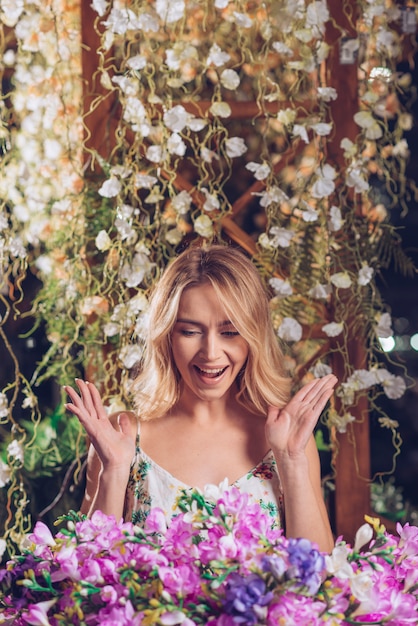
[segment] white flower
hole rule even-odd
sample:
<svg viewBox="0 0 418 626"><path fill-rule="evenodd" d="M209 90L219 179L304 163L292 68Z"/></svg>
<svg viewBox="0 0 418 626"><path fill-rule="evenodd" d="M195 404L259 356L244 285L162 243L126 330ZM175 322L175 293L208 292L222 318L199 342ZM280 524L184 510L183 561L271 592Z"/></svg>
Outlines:
<svg viewBox="0 0 418 626"><path fill-rule="evenodd" d="M8 401L7 397L5 393L1 392L0 395L0 418L7 417L8 415L9 410Z"/></svg>
<svg viewBox="0 0 418 626"><path fill-rule="evenodd" d="M358 529L355 536L355 540L353 550L355 552L359 552L364 545L369 544L373 537L373 529L371 525L367 523L365 523Z"/></svg>
<svg viewBox="0 0 418 626"><path fill-rule="evenodd" d="M391 376L385 379L382 384L385 395L390 399L395 400L401 398L404 394L406 390L406 384L403 378L400 376L391 375Z"/></svg>
<svg viewBox="0 0 418 626"><path fill-rule="evenodd" d="M373 116L371 112L365 111L358 111L354 116L354 121L362 128L366 130L365 134L366 138L371 139L377 139L383 136L383 131L377 120Z"/></svg>
<svg viewBox="0 0 418 626"><path fill-rule="evenodd" d="M226 88L232 90L236 90L240 83L240 79L239 74L234 70L230 69L226 69L221 72L220 78L221 84Z"/></svg>
<svg viewBox="0 0 418 626"><path fill-rule="evenodd" d="M180 156L184 156L186 149L186 145L178 133L173 133L169 138L167 142L167 149L170 154L174 154Z"/></svg>
<svg viewBox="0 0 418 626"><path fill-rule="evenodd" d="M334 547L330 555L325 555L326 570L337 578L344 580L350 578L354 575L354 571L351 565L348 561L348 557L350 553L350 547L346 544L341 544Z"/></svg>
<svg viewBox="0 0 418 626"><path fill-rule="evenodd" d="M183 233L177 228L170 228L166 233L165 238L170 244L174 245L178 245L181 241L183 238Z"/></svg>
<svg viewBox="0 0 418 626"><path fill-rule="evenodd" d="M216 195L210 193L206 188L202 188L201 191L205 196L206 199L203 206L203 209L209 212L214 210L218 210L220 208L220 204L219 200Z"/></svg>
<svg viewBox="0 0 418 626"><path fill-rule="evenodd" d="M295 109L287 108L286 109L280 110L277 115L277 118L279 122L285 126L291 126L294 122L296 118L297 113Z"/></svg>
<svg viewBox="0 0 418 626"><path fill-rule="evenodd" d="M0 20L8 27L12 28L16 25L24 10L25 6L24 0L1 0L1 9L2 13L0 16Z"/></svg>
<svg viewBox="0 0 418 626"><path fill-rule="evenodd" d="M147 58L139 54L129 58L127 61L127 66L136 71L139 71L145 68L147 64Z"/></svg>
<svg viewBox="0 0 418 626"><path fill-rule="evenodd" d="M374 269L369 266L365 263L362 268L359 270L358 275L358 284L362 286L369 284L374 274Z"/></svg>
<svg viewBox="0 0 418 626"><path fill-rule="evenodd" d="M393 335L391 315L387 312L377 315L377 320L376 335L381 338L387 338Z"/></svg>
<svg viewBox="0 0 418 626"><path fill-rule="evenodd" d="M323 326L322 329L325 334L330 337L334 337L340 335L343 330L344 326L343 323L339 323L333 322Z"/></svg>
<svg viewBox="0 0 418 626"><path fill-rule="evenodd" d="M291 295L293 291L292 287L288 281L277 277L273 277L269 279L269 284L278 296L285 297Z"/></svg>
<svg viewBox="0 0 418 626"><path fill-rule="evenodd" d="M355 193L360 193L364 192L368 190L370 186L366 178L367 174L363 171L361 167L354 165L347 168L346 175L346 184L350 187L354 187Z"/></svg>
<svg viewBox="0 0 418 626"><path fill-rule="evenodd" d="M103 197L110 198L117 196L121 190L122 186L120 181L116 177L112 177L105 181L104 182L98 191L99 195Z"/></svg>
<svg viewBox="0 0 418 626"><path fill-rule="evenodd" d="M316 38L324 33L325 29L325 24L329 19L329 12L327 6L326 0L317 0L308 5L306 12L306 27L312 29Z"/></svg>
<svg viewBox="0 0 418 626"><path fill-rule="evenodd" d="M282 322L278 329L277 333L279 337L285 341L299 341L302 336L302 327L298 321L294 319L289 317L285 317Z"/></svg>
<svg viewBox="0 0 418 626"><path fill-rule="evenodd" d="M5 540L1 538L0 539L0 561L1 561L6 550L7 546L7 544ZM1 488L1 483L0 486ZM1 469L0 471L1 473Z"/></svg>
<svg viewBox="0 0 418 626"><path fill-rule="evenodd" d="M253 21L247 14L235 11L233 14L234 18L235 16L236 24L237 26L243 28L251 28Z"/></svg>
<svg viewBox="0 0 418 626"><path fill-rule="evenodd" d="M307 131L305 126L299 124L295 124L292 131L294 136L296 137L300 137L305 143L309 143L309 139Z"/></svg>
<svg viewBox="0 0 418 626"><path fill-rule="evenodd" d="M348 159L355 156L357 152L357 147L355 143L348 138L343 138L340 143L340 147L344 150L344 157Z"/></svg>
<svg viewBox="0 0 418 626"><path fill-rule="evenodd" d="M318 211L307 205L306 209L301 212L302 217L303 221L308 222L313 222L317 221L318 217Z"/></svg>
<svg viewBox="0 0 418 626"><path fill-rule="evenodd" d="M185 4L184 0L156 0L155 7L157 13L160 17L165 23L170 24L175 22L183 18L185 10Z"/></svg>
<svg viewBox="0 0 418 626"><path fill-rule="evenodd" d="M206 215L200 215L194 222L194 230L201 236L205 238L210 238L213 233L213 227L212 220Z"/></svg>
<svg viewBox="0 0 418 626"><path fill-rule="evenodd" d="M163 160L164 156L164 151L162 146L160 145L152 145L147 148L146 152L146 156L148 160L155 163L159 163Z"/></svg>
<svg viewBox="0 0 418 626"><path fill-rule="evenodd" d="M208 484L204 486L203 493L205 500L216 503L218 500L222 498L224 494L229 488L228 478L226 478L218 485L212 484Z"/></svg>
<svg viewBox="0 0 418 626"><path fill-rule="evenodd" d="M208 57L206 62L207 66L212 65L219 67L227 63L230 59L230 55L222 50L219 45L215 43L211 46Z"/></svg>
<svg viewBox="0 0 418 626"><path fill-rule="evenodd" d="M258 180L263 180L267 178L271 171L271 169L269 165L265 163L260 164L252 161L246 164L246 169L254 173L254 177Z"/></svg>
<svg viewBox="0 0 418 626"><path fill-rule="evenodd" d="M21 443L14 439L7 447L7 453L21 463L23 463L24 457L24 451Z"/></svg>
<svg viewBox="0 0 418 626"><path fill-rule="evenodd" d="M174 132L180 132L186 127L189 118L189 114L186 110L182 105L177 105L164 113L163 120L168 129Z"/></svg>
<svg viewBox="0 0 418 626"><path fill-rule="evenodd" d="M326 102L328 102L332 100L336 100L338 96L336 89L331 87L318 87L317 89L318 97L322 100Z"/></svg>
<svg viewBox="0 0 418 626"><path fill-rule="evenodd" d="M333 427L340 433L346 433L348 424L355 421L355 417L349 413L345 413L341 414L337 413L338 412L334 410L330 410L328 417L328 426Z"/></svg>
<svg viewBox="0 0 418 626"><path fill-rule="evenodd" d="M289 246L292 239L295 233L289 229L274 226L270 229L269 234L271 237L271 244L273 248L281 247L285 248Z"/></svg>
<svg viewBox="0 0 418 626"><path fill-rule="evenodd" d="M100 17L104 16L107 10L109 4L108 0L92 0L91 5L92 9L97 12Z"/></svg>
<svg viewBox="0 0 418 626"><path fill-rule="evenodd" d="M141 359L142 355L142 351L140 347L136 345L127 345L129 346L124 346L121 350L119 354L119 358L123 365L126 369L130 369L136 365Z"/></svg>
<svg viewBox="0 0 418 626"><path fill-rule="evenodd" d="M123 110L123 119L132 125L132 129L136 132L140 133L143 137L149 137L151 126L147 118L146 110L142 102L137 98L132 96L127 98Z"/></svg>
<svg viewBox="0 0 418 626"><path fill-rule="evenodd" d="M11 471L10 467L7 464L0 460L0 488L2 488L7 485L10 481ZM1 554L0 557L1 559Z"/></svg>
<svg viewBox="0 0 418 626"><path fill-rule="evenodd" d="M331 275L330 279L331 283L337 287L337 288L341 288L345 289L350 287L352 283L350 276L345 272L340 272L332 275Z"/></svg>
<svg viewBox="0 0 418 626"><path fill-rule="evenodd" d="M264 192L260 193L256 193L252 194L261 196L260 205L265 208L269 207L273 203L279 203L284 202L289 200L288 195L284 192L276 185L272 185L271 187L267 188Z"/></svg>
<svg viewBox="0 0 418 626"><path fill-rule="evenodd" d="M135 188L139 189L140 188L150 189L159 181L156 177L144 174L136 174L134 180L134 184ZM123 205L126 206L128 205Z"/></svg>
<svg viewBox="0 0 418 626"><path fill-rule="evenodd" d="M277 52L285 56L292 56L293 54L293 50L288 46L282 42L277 41L272 43L272 48Z"/></svg>
<svg viewBox="0 0 418 626"><path fill-rule="evenodd" d="M244 141L241 137L233 137L226 140L225 145L227 154L229 158L233 158L238 157L242 155L247 151L247 147Z"/></svg>
<svg viewBox="0 0 418 626"><path fill-rule="evenodd" d="M408 158L410 153L409 150L408 144L406 140L407 139L402 139L396 143L393 148L392 153L395 156L397 156L404 159Z"/></svg>
<svg viewBox="0 0 418 626"><path fill-rule="evenodd" d="M226 102L214 102L210 107L210 112L215 116L226 118L230 117L232 111L230 105Z"/></svg>
<svg viewBox="0 0 418 626"><path fill-rule="evenodd" d="M105 230L101 230L97 235L95 241L96 246L98 250L103 251L104 251L108 250L111 246L111 240L108 234Z"/></svg>
<svg viewBox="0 0 418 626"><path fill-rule="evenodd" d="M361 571L355 574L350 580L350 584L351 590L353 594L356 598L362 602L369 600L371 595L373 591L374 585L373 579L369 571Z"/></svg>
<svg viewBox="0 0 418 626"><path fill-rule="evenodd" d="M127 262L123 265L120 275L121 280L123 280L127 287L137 287L156 264L150 262L147 255L142 252L137 252L133 258L131 263Z"/></svg>
<svg viewBox="0 0 418 626"><path fill-rule="evenodd" d="M172 198L171 202L172 206L176 212L180 215L184 215L188 213L190 209L192 202L192 198L190 194L186 190L182 190L181 192Z"/></svg>
<svg viewBox="0 0 418 626"><path fill-rule="evenodd" d="M344 220L342 219L341 210L336 206L334 205L329 208L329 217L328 224L329 228L332 232L336 232L341 229L342 225L344 224Z"/></svg>
<svg viewBox="0 0 418 626"><path fill-rule="evenodd" d="M330 285L328 284L322 284L318 283L308 291L308 295L313 298L318 299L325 299L332 293L332 289Z"/></svg>
<svg viewBox="0 0 418 626"><path fill-rule="evenodd" d="M328 123L320 122L318 123L309 125L311 126L309 127L320 136L325 136L329 135L332 129L332 124Z"/></svg>
<svg viewBox="0 0 418 626"><path fill-rule="evenodd" d="M333 182L336 176L336 172L334 168L328 164L324 164L324 165L316 170L317 179L313 186L312 185L311 193L313 197L318 199L322 198L327 197L335 190L335 183Z"/></svg>
<svg viewBox="0 0 418 626"><path fill-rule="evenodd" d="M310 372L312 373L315 378L321 378L326 376L332 373L332 368L328 365L320 361L318 361L311 369L310 367Z"/></svg>

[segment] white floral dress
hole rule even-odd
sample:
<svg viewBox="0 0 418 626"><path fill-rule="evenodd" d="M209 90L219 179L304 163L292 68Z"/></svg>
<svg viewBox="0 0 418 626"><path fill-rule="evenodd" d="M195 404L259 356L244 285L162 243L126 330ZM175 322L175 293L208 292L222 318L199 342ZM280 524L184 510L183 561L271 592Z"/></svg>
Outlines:
<svg viewBox="0 0 418 626"><path fill-rule="evenodd" d="M140 447L139 427L138 430L135 456L132 462L125 501L124 514L124 519L142 526L151 508L157 507L163 510L168 524L172 517L180 512L176 505L176 502L181 490L191 490L192 488L174 477L166 470L153 461ZM259 463L245 475L233 483L234 486L249 494L254 501L258 502L261 506L272 518L272 527L282 527L284 518L283 495L276 463L272 451L269 451Z"/></svg>

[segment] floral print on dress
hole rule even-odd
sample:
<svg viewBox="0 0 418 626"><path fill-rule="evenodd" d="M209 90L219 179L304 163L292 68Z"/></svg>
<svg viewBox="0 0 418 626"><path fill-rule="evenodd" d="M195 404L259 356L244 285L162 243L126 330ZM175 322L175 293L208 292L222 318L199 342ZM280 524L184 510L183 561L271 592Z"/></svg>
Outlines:
<svg viewBox="0 0 418 626"><path fill-rule="evenodd" d="M142 527L152 507L157 507L163 510L168 525L171 519L180 512L177 506L177 500L181 490L189 490L193 488L180 481L146 455L140 447L139 426L138 431L135 456L132 463L128 484L124 510L124 518ZM272 528L282 527L284 516L283 496L276 463L272 451L269 451L261 461L245 475L232 484L244 492L249 494L254 501L259 503L264 510L272 517Z"/></svg>

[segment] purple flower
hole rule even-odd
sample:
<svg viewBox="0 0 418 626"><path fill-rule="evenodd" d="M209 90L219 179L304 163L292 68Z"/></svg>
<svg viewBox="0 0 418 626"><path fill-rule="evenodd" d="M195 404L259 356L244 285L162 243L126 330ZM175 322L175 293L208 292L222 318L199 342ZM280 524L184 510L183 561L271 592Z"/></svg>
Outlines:
<svg viewBox="0 0 418 626"><path fill-rule="evenodd" d="M270 592L266 592L266 585L263 579L257 574L252 574L248 576L244 576L234 573L229 576L227 582L223 607L225 612L233 617L234 623L248 625L257 624L266 614L266 607L274 595Z"/></svg>
<svg viewBox="0 0 418 626"><path fill-rule="evenodd" d="M307 587L309 593L313 595L317 592L321 584L321 578L320 574L323 570L325 566L325 561L324 557L313 545L308 539L297 539L291 538L288 542L288 550L290 567L287 572L287 577L291 579L295 579L303 585Z"/></svg>

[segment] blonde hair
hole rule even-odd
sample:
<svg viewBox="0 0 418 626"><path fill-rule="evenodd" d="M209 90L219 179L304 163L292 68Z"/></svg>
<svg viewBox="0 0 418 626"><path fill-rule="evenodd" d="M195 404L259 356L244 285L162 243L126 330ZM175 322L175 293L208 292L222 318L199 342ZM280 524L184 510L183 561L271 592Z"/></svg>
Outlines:
<svg viewBox="0 0 418 626"><path fill-rule="evenodd" d="M149 419L165 415L179 401L181 380L174 362L171 347L171 334L177 318L181 296L186 288L209 283L214 289L231 322L248 344L249 351L244 371L239 375L237 400L251 412L266 413L268 405L282 407L288 402L292 380L286 375L283 365L283 354L276 334L272 325L267 295L257 271L252 262L242 253L234 248L221 245L213 245L208 247L192 247L182 253L169 264L155 288L150 301L149 320L144 352L139 374L133 382L134 403L141 419Z"/></svg>

